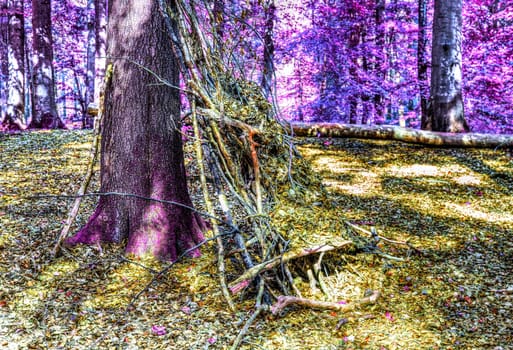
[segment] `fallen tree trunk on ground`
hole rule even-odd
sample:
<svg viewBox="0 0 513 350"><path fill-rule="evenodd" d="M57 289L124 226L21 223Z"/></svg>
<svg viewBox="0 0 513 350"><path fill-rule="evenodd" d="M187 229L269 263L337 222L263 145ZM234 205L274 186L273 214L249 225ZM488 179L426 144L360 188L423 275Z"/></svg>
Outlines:
<svg viewBox="0 0 513 350"><path fill-rule="evenodd" d="M366 125L330 123L291 123L292 129L295 136L304 137L323 137L346 138L378 139L383 140L396 140L411 143L447 147L465 147L488 148L509 148L513 147L513 135L495 134L434 132L388 125L374 125L370 126Z"/></svg>

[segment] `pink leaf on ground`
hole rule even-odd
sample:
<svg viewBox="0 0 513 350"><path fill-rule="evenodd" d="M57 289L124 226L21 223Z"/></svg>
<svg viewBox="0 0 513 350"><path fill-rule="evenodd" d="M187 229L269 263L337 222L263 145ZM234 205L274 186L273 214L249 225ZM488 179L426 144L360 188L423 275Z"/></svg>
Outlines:
<svg viewBox="0 0 513 350"><path fill-rule="evenodd" d="M152 333L157 336L161 336L167 334L167 331L165 327L160 325L153 325L151 329Z"/></svg>
<svg viewBox="0 0 513 350"><path fill-rule="evenodd" d="M394 318L392 314L388 311L386 311L385 314L385 316L389 321L394 322Z"/></svg>

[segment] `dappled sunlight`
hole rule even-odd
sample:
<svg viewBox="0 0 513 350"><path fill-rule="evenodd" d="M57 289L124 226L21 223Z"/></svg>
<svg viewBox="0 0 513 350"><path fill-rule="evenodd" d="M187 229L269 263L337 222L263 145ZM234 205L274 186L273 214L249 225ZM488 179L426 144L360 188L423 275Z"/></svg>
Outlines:
<svg viewBox="0 0 513 350"><path fill-rule="evenodd" d="M472 175L464 175L456 177L455 176L454 181L457 183L461 185L471 185L476 186L481 184L482 182L482 180L480 176Z"/></svg>
<svg viewBox="0 0 513 350"><path fill-rule="evenodd" d="M491 223L499 223L501 224L505 223L513 224L513 213L498 212L494 212L476 209L469 203L460 204L452 203L446 203L446 206L449 211L453 211L459 214L458 216L472 217L473 219L485 221Z"/></svg>
<svg viewBox="0 0 513 350"><path fill-rule="evenodd" d="M326 186L330 187L335 190L341 191L349 194L360 195L371 195L375 192L377 188L380 188L380 183L379 179L377 175L373 173L365 171L352 171L353 178L350 183L328 179L323 182Z"/></svg>
<svg viewBox="0 0 513 350"><path fill-rule="evenodd" d="M304 296L317 300L349 304L362 298L371 290L379 290L381 295L376 304L364 306L353 312L343 313L289 307L279 316L257 320L244 348L294 348L415 349L448 348L471 337L484 348L491 335L485 330L507 324L508 308L501 295L487 294L487 290L513 285L507 263L512 251L508 246L513 228L510 187L513 167L505 158L490 151L422 149L396 143L353 140L340 140L327 145L321 142L300 149L322 177L328 194L317 189L307 196L298 198L297 193L284 193L272 211L271 218L278 231L288 238L289 250L334 243L349 237L346 221L365 230L375 227L379 235L394 240L399 244L379 242L380 251L403 261L390 259L352 247L302 260L290 265L294 278L292 283ZM157 344L170 347L178 341L202 349L214 335L218 344L229 344L254 306L253 300L239 301L240 309L234 313L228 311L220 292L214 246L202 247L202 257L179 263L154 283L148 284L166 264L124 255L121 246L105 245L100 253L97 247L77 246L54 259L50 253L69 206L70 199L48 198L28 199L24 196L39 193L74 193L81 178L90 148L82 132L24 134L0 140L9 157L1 166L0 190L4 193L0 203L0 280L7 293L0 294L0 327L5 320L19 329L11 337L22 347L63 339L63 346L81 348L96 344L115 347L120 344L119 334L126 334L123 344L149 348ZM86 221L94 206L95 198L85 198L74 231ZM320 259L322 286L311 284L307 273ZM158 338L151 332L154 325L164 326L168 334ZM227 271L236 271L241 266L227 258ZM45 157L44 162L29 161L39 156ZM200 191L194 198L202 198Z"/></svg>
<svg viewBox="0 0 513 350"><path fill-rule="evenodd" d="M83 302L83 307L92 309L113 308L118 308L122 309L127 307L137 293L145 288L148 283L152 280L153 276L149 268L153 267L158 270L158 263L151 259L138 259L137 265L126 262L121 264L109 272L109 282L98 284L95 293L88 296Z"/></svg>
<svg viewBox="0 0 513 350"><path fill-rule="evenodd" d="M416 176L438 176L442 175L442 171L440 166L427 165L421 164L417 164L409 166L396 166L394 165L388 168L390 174L392 175L405 177Z"/></svg>

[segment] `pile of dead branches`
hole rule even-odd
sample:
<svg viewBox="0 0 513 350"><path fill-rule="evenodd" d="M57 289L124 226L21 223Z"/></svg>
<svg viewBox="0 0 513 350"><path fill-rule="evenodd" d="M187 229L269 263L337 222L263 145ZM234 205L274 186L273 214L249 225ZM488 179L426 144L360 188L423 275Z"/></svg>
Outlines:
<svg viewBox="0 0 513 350"><path fill-rule="evenodd" d="M218 215L219 207L228 225L213 223L213 234L218 237L218 266L225 298L233 309L230 295L243 291L251 291L256 295L257 315L277 300L271 311L275 314L290 303L305 305L310 303L304 299L287 299L293 289L293 276L287 263L292 260L341 248L353 244L352 240L345 239L327 244L291 249L289 237L276 229L270 212L280 200L310 201L314 191L316 200L323 200L320 180L298 153L293 145L289 127L278 121L276 107L265 98L259 85L246 76L242 58L234 53L236 48L222 42L215 29L215 15L207 1L176 0L170 8L161 0L162 10L167 22L167 28L176 49L176 54L186 86L184 90L191 108L185 120L193 126L195 142L195 150L206 207L211 216ZM228 256L238 261L239 274L227 271L225 261ZM232 228L231 236L220 235L227 227ZM240 40L230 38L235 44ZM310 304L315 307L327 306Z"/></svg>

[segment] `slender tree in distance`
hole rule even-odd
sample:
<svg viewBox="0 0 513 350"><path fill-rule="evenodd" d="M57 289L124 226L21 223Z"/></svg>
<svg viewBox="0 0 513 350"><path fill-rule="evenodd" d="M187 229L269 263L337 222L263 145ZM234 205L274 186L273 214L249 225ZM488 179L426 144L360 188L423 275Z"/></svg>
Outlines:
<svg viewBox="0 0 513 350"><path fill-rule="evenodd" d="M420 99L421 115L421 129L431 130L431 121L428 115L429 86L428 83L428 71L427 46L428 42L427 33L427 14L428 0L418 0L418 35L417 58L417 75Z"/></svg>
<svg viewBox="0 0 513 350"><path fill-rule="evenodd" d="M263 59L263 66L261 80L261 85L264 96L269 97L271 92L274 70L274 23L276 19L276 8L274 0L267 0L263 2L264 20L264 33L263 38L264 42Z"/></svg>
<svg viewBox="0 0 513 350"><path fill-rule="evenodd" d="M464 114L462 91L462 0L435 0L435 4L433 30L431 82L431 106L430 117L432 131L455 132L465 132L469 130ZM429 125L429 121L424 124Z"/></svg>
<svg viewBox="0 0 513 350"><path fill-rule="evenodd" d="M0 0L0 67L0 127L6 117L7 93L6 89L8 72L7 55L7 45L8 39L7 35L8 29L8 19L6 15L8 7L7 6L7 0Z"/></svg>
<svg viewBox="0 0 513 350"><path fill-rule="evenodd" d="M376 0L375 5L375 11L374 16L376 29L375 40L376 45L375 64L375 73L383 85L385 81L385 68L384 70L385 62L385 30L384 26L386 15L386 0ZM374 122L382 123L385 118L385 101L383 89L376 89L373 99L375 112L375 118Z"/></svg>
<svg viewBox="0 0 513 350"><path fill-rule="evenodd" d="M8 75L6 91L7 91L6 115L3 123L7 128L22 129L26 128L24 115L25 111L25 105L24 101L25 95L25 74L24 63L25 45L24 22L24 8L23 0L8 0L8 34L7 49Z"/></svg>
<svg viewBox="0 0 513 350"><path fill-rule="evenodd" d="M86 114L83 117L82 124L82 128L92 127L92 117L89 113L89 107L94 103L95 87L95 52L96 54L95 36L96 30L94 0L87 0L86 10L87 12L87 34L86 57L86 72L84 101Z"/></svg>
<svg viewBox="0 0 513 350"><path fill-rule="evenodd" d="M126 252L139 256L148 255L167 260L175 260L180 252L190 248L202 240L203 220L191 209L192 205L187 189L180 130L180 103L178 89L178 68L170 40L166 33L164 20L156 1L122 0L109 1L109 12L107 50L108 63L106 75L110 77L105 90L105 117L102 134L101 173L101 192L107 193L118 192L126 195L101 196L96 209L83 229L67 240L66 244L113 242L127 241ZM173 201L181 205L168 204L161 201ZM200 250L195 250L192 255L198 255ZM162 83L160 79L167 81L167 85Z"/></svg>
<svg viewBox="0 0 513 350"><path fill-rule="evenodd" d="M107 15L107 7L106 0L94 0L94 5L95 17L94 21L95 25L95 79L94 96L93 100L99 107L100 96L103 86L105 71L106 49L106 37Z"/></svg>
<svg viewBox="0 0 513 350"><path fill-rule="evenodd" d="M32 83L32 119L28 128L48 128L52 129L61 128L65 128L64 124L58 116L55 97L55 85L53 67L53 41L51 29L51 0L32 0L33 20L32 26L33 36L33 49L32 58L33 62Z"/></svg>

